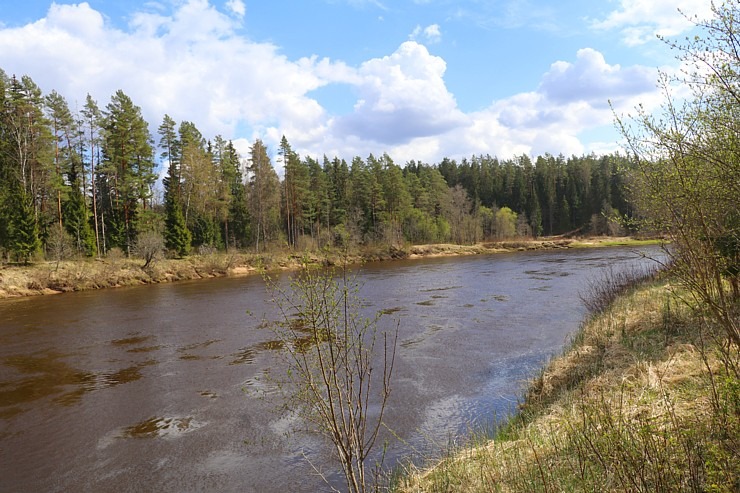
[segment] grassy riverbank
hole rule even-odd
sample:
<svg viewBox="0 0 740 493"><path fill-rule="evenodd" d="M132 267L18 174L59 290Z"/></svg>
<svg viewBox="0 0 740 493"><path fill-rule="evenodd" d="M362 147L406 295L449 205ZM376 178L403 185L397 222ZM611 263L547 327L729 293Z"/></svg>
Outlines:
<svg viewBox="0 0 740 493"><path fill-rule="evenodd" d="M468 445L449 452L446 457L423 470L410 469L396 485L396 492L480 492L503 491L540 492L579 491L740 491L740 382L738 378L740 359L737 348L729 348L721 331L682 301L682 292L665 279L648 283L622 295L585 323L570 348L550 363L531 383L519 414L492 437L473 437Z"/></svg>
<svg viewBox="0 0 740 493"><path fill-rule="evenodd" d="M597 238L592 240L548 239L495 242L473 245L458 245L446 244L409 246L400 248L384 247L358 249L349 253L335 250L325 250L304 255L290 250L272 250L268 253L259 254L245 253L215 253L203 255L194 255L181 259L159 259L145 269L143 260L126 258L121 255L111 255L102 259L85 259L56 262L37 262L30 265L0 265L0 298L52 294L64 292L178 281L232 275L248 275L265 270L285 270L299 267L304 257L317 264L360 263L372 261L460 255L469 255L500 252L580 247L587 246L609 245L616 241L620 244L643 244L637 240L626 238L615 239Z"/></svg>

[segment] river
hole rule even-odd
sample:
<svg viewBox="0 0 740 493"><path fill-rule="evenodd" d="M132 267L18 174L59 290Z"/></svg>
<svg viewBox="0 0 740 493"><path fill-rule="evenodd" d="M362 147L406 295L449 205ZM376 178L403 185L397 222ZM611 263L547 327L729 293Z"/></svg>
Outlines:
<svg viewBox="0 0 740 493"><path fill-rule="evenodd" d="M325 445L313 436L293 431L296 425L276 410L280 395L266 387L264 375L280 364L272 334L262 321L277 317L262 280L256 276L195 281L0 301L0 492L186 492L195 491L244 492L307 492L328 490L309 464L308 458L341 488L336 466L330 462ZM385 420L394 433L388 434L390 463L401 457L420 457L442 451L450 439L513 412L527 380L550 356L562 349L585 315L578 293L607 266L619 268L643 261L629 248L603 249L532 252L372 263L361 267L358 274L368 311L385 310L379 328L400 327L393 391Z"/></svg>

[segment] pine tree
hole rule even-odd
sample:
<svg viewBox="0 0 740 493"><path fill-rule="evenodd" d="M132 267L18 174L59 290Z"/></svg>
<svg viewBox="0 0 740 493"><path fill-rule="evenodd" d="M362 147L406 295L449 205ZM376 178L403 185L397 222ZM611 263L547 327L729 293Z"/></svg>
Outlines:
<svg viewBox="0 0 740 493"><path fill-rule="evenodd" d="M90 163L90 180L92 209L95 241L95 250L98 257L106 250L105 245L105 236L101 226L104 224L103 218L99 216L98 211L100 208L101 215L104 209L99 206L98 181L98 172L100 161L100 152L101 144L100 139L102 120L102 114L97 104L88 93L85 105L81 112L85 125L85 138L87 146ZM85 181L84 174L84 164L83 167L83 190Z"/></svg>
<svg viewBox="0 0 740 493"><path fill-rule="evenodd" d="M256 250L260 252L260 248L264 248L266 243L274 239L279 229L280 201L279 180L267 154L267 149L262 141L257 139L250 149L250 201L251 216L254 220L255 226L253 233Z"/></svg>
<svg viewBox="0 0 740 493"><path fill-rule="evenodd" d="M227 216L224 222L224 240L228 249L229 243L239 248L247 245L250 235L250 222L246 191L242 172L240 168L240 157L234 146L230 140L222 149L220 162L222 179L228 189L228 207Z"/></svg>
<svg viewBox="0 0 740 493"><path fill-rule="evenodd" d="M103 200L102 204L106 207L107 233L110 245L121 247L129 253L137 235L136 220L140 208L146 209L152 186L155 180L152 142L147 123L142 116L141 111L123 91L118 90L106 107L105 124L105 138L103 144L104 163L102 188Z"/></svg>

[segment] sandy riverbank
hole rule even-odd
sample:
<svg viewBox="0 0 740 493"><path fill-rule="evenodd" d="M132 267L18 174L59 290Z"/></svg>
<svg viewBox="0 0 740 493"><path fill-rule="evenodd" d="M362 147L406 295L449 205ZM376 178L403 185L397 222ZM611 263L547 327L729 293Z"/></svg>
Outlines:
<svg viewBox="0 0 740 493"><path fill-rule="evenodd" d="M553 238L489 242L472 245L437 244L399 247L369 248L349 253L338 251L330 251L299 253L290 250L261 253L217 253L206 255L194 255L181 259L161 259L146 269L142 269L143 260L120 257L109 257L101 259L86 259L55 262L37 262L27 266L17 265L0 265L0 299L137 285L226 276L240 276L257 274L266 270L289 270L299 268L305 260L316 265L358 264L373 261L485 254L518 251L613 246L645 245L646 241L629 238L616 238L598 237L573 239Z"/></svg>

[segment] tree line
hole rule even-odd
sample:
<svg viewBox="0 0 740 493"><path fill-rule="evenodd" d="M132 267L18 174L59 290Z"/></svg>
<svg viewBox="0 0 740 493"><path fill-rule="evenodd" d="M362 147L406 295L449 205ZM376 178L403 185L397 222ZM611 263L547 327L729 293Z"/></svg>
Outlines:
<svg viewBox="0 0 740 493"><path fill-rule="evenodd" d="M388 154L351 159L299 156L284 136L274 158L283 165L282 178L276 171L265 143L257 139L244 157L222 136L206 138L192 121L177 122L166 114L154 137L138 106L120 89L103 108L89 94L81 111L71 111L65 98L54 90L45 95L27 74L18 79L0 70L0 250L5 260L28 261L37 254L65 250L100 257L115 248L130 256L144 234L158 235L172 254L185 256L195 248L265 250L268 246L283 245L301 249L382 244L457 242L466 243L521 236L556 235L575 231L596 234L619 233L617 217L632 214L627 197L625 171L632 163L623 155L569 157L545 155L532 160L526 155L504 160L487 155L430 164L413 161L398 166ZM159 163L167 170L159 192L157 171Z"/></svg>

